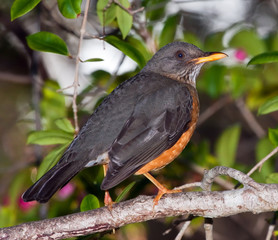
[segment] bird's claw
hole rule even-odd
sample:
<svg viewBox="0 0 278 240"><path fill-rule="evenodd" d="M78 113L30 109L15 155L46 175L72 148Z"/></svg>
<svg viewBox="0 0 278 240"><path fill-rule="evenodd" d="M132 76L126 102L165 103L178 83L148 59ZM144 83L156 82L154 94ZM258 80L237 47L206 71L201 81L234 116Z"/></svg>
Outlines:
<svg viewBox="0 0 278 240"><path fill-rule="evenodd" d="M108 191L105 191L104 203L106 207L107 207L110 212L112 211L112 207L115 202L114 203Z"/></svg>
<svg viewBox="0 0 278 240"><path fill-rule="evenodd" d="M154 208L158 203L158 202L164 194L169 194L182 192L182 190L170 190L164 187L165 188L159 189L158 193L153 201L153 210Z"/></svg>

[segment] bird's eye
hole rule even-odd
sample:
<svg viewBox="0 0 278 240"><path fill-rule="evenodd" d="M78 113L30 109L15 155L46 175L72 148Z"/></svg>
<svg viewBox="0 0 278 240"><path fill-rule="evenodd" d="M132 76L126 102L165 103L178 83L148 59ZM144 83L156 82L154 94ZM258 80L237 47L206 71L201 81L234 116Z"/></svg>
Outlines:
<svg viewBox="0 0 278 240"><path fill-rule="evenodd" d="M177 51L175 55L178 60L180 60L184 59L185 55L186 54L182 51Z"/></svg>

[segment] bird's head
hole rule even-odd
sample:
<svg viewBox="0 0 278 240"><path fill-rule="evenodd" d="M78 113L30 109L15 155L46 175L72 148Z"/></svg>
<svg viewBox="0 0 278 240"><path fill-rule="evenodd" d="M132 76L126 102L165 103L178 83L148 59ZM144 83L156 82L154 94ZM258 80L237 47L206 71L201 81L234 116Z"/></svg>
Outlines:
<svg viewBox="0 0 278 240"><path fill-rule="evenodd" d="M226 57L227 55L223 53L219 52L204 52L197 47L191 44L183 42L174 42L165 46L158 51L147 64L142 71L155 72L179 81L187 82L195 86L196 78L200 70L204 63L217 60Z"/></svg>

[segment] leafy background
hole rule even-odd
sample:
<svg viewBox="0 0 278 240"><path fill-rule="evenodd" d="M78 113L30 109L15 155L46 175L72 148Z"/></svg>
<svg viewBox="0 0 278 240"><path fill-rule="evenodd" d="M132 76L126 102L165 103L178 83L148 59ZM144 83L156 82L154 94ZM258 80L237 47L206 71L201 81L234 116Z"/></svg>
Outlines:
<svg viewBox="0 0 278 240"><path fill-rule="evenodd" d="M120 0L124 7L140 8L145 7L144 11L132 16L115 4L107 7L108 0L91 2L82 58L79 93L77 101L79 110L78 115L81 126L107 93L111 92L118 84L137 73L151 57L156 50L168 43L177 40L193 43L205 51L222 51L228 54L230 58L206 65L198 78L197 87L200 95L201 111L200 121L192 140L178 159L155 174L160 181L171 187L200 180L202 176L201 167L208 169L218 165L228 166L247 172L259 161L278 145L277 113L278 103L278 65L277 1L235 1L241 8L230 8L227 1L194 1L170 1L164 0L134 1ZM62 87L71 85L81 23L83 15L84 2L67 0L35 1L16 0L13 2L4 0L0 7L0 124L0 164L0 226L5 227L28 221L58 216L103 206L103 193L99 189L103 176L102 167L96 167L84 170L52 198L48 204L24 203L20 198L21 194L48 169L57 162L74 135L71 90L56 92ZM229 218L216 219L214 227L215 239L261 239L265 234L267 226L265 220L271 218L270 214L253 215L249 214L243 214ZM168 235L162 235L165 230L172 227L174 219L170 218L130 225L122 228L114 234L90 236L86 239L173 239L178 230L174 228ZM118 201L144 194L156 194L156 188L141 176L132 177L113 189L110 194ZM260 172L256 172L251 176L258 182L277 183L276 156L265 163ZM184 239L203 239L202 218L195 218ZM107 59L111 59L115 70L107 69ZM103 25L105 25L105 38L100 40L103 36ZM228 182L235 184L231 179L222 178ZM215 185L215 190L222 190L222 187ZM94 54L101 48L101 55ZM117 53L110 45L118 49Z"/></svg>

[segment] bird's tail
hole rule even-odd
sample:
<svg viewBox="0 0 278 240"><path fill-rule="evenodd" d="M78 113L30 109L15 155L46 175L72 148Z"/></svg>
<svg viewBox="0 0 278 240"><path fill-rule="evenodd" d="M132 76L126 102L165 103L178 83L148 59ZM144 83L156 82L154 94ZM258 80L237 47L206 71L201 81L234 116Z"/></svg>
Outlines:
<svg viewBox="0 0 278 240"><path fill-rule="evenodd" d="M44 203L48 201L54 194L57 190L61 188L77 174L80 170L74 163L74 161L70 161L72 162L64 162L56 165L47 172L22 195L22 199L26 202L35 200L41 203Z"/></svg>

